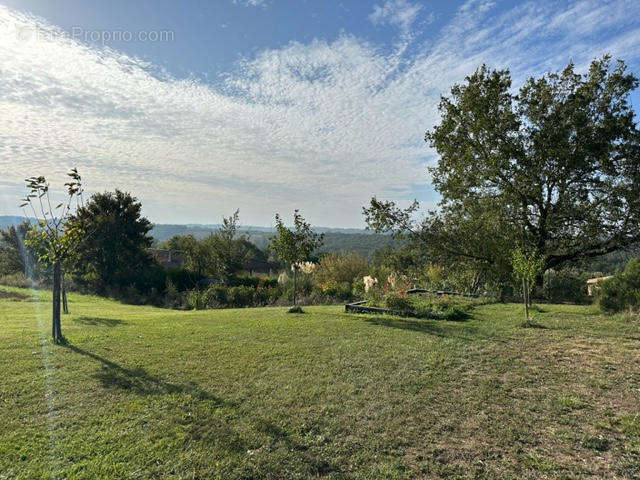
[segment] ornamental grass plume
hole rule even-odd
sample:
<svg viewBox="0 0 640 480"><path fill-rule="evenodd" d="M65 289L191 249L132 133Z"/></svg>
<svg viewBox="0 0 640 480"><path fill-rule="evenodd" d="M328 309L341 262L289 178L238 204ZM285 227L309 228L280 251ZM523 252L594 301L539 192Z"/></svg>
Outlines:
<svg viewBox="0 0 640 480"><path fill-rule="evenodd" d="M377 279L370 276L366 276L362 278L364 279L363 280L365 292L369 292L372 288L378 284L378 280Z"/></svg>

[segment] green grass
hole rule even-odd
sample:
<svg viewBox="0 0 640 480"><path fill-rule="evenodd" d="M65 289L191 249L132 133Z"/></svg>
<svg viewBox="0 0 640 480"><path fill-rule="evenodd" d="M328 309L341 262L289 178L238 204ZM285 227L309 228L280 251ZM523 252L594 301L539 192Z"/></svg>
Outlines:
<svg viewBox="0 0 640 480"><path fill-rule="evenodd" d="M345 314L340 307L306 307L303 315L286 314L284 308L182 312L126 305L95 297L70 295L71 314L62 319L68 346L54 346L49 341L49 306L46 293L37 292L37 298L0 298L0 479L64 478L69 479L250 479L314 478L395 479L424 478L640 478L640 331L639 324L601 315L593 307L545 305L534 319L548 328L522 329L522 308L517 305L485 305L477 307L467 321L457 322Z"/></svg>

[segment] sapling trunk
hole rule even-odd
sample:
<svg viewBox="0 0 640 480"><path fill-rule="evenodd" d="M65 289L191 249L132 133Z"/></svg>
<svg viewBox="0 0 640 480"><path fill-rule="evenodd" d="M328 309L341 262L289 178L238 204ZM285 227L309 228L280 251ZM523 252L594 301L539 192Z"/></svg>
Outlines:
<svg viewBox="0 0 640 480"><path fill-rule="evenodd" d="M62 341L61 324L61 282L62 276L61 265L59 261L56 261L53 266L53 286L52 291L53 295L52 306L52 335L54 343L58 343Z"/></svg>
<svg viewBox="0 0 640 480"><path fill-rule="evenodd" d="M62 310L64 314L69 314L68 304L66 287L64 281L64 277L62 280L61 294L62 292Z"/></svg>
<svg viewBox="0 0 640 480"><path fill-rule="evenodd" d="M526 322L528 325L529 321L529 300L527 280L523 278L523 295L525 307L525 312Z"/></svg>
<svg viewBox="0 0 640 480"><path fill-rule="evenodd" d="M296 273L297 275L297 270L295 266L294 265L293 272L293 306L296 306L296 302L297 298L296 299L297 281L296 283L297 278Z"/></svg>

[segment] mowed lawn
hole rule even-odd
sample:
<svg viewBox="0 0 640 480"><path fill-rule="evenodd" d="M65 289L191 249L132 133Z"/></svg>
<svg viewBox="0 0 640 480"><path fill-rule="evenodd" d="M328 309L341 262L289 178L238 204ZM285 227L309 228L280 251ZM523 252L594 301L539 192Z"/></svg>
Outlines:
<svg viewBox="0 0 640 480"><path fill-rule="evenodd" d="M68 346L51 345L48 294L38 291L36 299L0 298L0 479L156 479L249 479L328 478L332 479L487 478L640 478L640 324L622 318L602 316L595 307L544 305L534 316L546 329L521 329L522 309L517 305L482 305L464 323L346 314L341 307L308 307L303 315L287 315L284 308L273 308L182 312L128 305L88 296L70 295L71 314L62 319ZM0 286L6 292L29 292Z"/></svg>

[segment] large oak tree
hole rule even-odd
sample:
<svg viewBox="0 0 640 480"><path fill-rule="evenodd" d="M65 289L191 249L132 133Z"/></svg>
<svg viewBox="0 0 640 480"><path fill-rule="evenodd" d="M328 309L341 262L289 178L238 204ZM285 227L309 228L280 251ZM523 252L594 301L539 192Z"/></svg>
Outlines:
<svg viewBox="0 0 640 480"><path fill-rule="evenodd" d="M490 70L484 65L461 84L452 86L450 97L442 98L439 107L442 121L426 134L426 140L439 154L437 166L431 169L433 184L442 197L439 211L430 213L421 224L410 221L415 205L404 211L392 203L374 200L364 210L369 225L379 230L393 230L406 234L428 246L433 254L506 270L512 248L517 244L532 248L544 258L544 268L553 268L576 260L595 257L633 245L640 240L640 133L636 125L628 94L638 86L638 79L628 72L622 60L613 64L608 56L592 62L586 74L578 73L571 62L563 71L528 79L516 94L512 88L511 76L507 70Z"/></svg>

